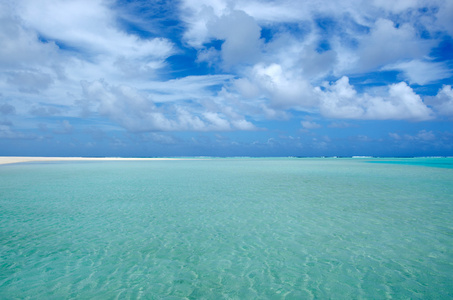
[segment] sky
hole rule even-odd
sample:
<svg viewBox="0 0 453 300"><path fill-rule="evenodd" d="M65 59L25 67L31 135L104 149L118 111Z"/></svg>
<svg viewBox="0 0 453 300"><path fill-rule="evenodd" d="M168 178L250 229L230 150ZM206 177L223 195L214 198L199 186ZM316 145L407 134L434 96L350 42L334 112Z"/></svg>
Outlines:
<svg viewBox="0 0 453 300"><path fill-rule="evenodd" d="M453 156L453 0L345 0L341 1L289 0L174 0L0 0L0 155L55 156L131 156L144 157L165 156L428 156Z"/></svg>

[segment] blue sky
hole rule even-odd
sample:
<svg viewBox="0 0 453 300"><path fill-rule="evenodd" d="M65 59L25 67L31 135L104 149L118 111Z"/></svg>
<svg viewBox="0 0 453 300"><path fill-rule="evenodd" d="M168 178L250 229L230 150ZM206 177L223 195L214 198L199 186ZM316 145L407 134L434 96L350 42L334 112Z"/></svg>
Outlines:
<svg viewBox="0 0 453 300"><path fill-rule="evenodd" d="M292 0L269 1L237 0L126 1L76 0L0 0L0 148L0 155L100 156L296 156L369 155L380 156L453 155L453 1L443 0L306 1Z"/></svg>

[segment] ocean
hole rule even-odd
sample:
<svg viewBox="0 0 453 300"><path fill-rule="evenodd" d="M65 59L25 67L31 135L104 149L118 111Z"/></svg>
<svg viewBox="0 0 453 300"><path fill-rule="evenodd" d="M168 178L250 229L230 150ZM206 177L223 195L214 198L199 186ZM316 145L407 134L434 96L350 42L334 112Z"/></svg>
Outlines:
<svg viewBox="0 0 453 300"><path fill-rule="evenodd" d="M0 299L391 299L453 299L453 158L410 158L406 159L348 158L205 158L194 160L142 161L56 162L23 163L0 166Z"/></svg>

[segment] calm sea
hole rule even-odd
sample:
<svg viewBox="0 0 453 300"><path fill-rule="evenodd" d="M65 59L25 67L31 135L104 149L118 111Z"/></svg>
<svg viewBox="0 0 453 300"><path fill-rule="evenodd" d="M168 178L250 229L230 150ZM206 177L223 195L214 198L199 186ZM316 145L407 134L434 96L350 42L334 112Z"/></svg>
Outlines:
<svg viewBox="0 0 453 300"><path fill-rule="evenodd" d="M7 299L343 299L453 299L453 158L402 159L256 159L236 158L168 161L83 162L26 163L0 166L0 299Z"/></svg>

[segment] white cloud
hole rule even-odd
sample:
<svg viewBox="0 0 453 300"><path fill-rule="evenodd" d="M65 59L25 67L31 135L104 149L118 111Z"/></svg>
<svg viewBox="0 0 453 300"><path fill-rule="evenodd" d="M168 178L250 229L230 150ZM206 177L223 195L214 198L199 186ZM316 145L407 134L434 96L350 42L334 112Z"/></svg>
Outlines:
<svg viewBox="0 0 453 300"><path fill-rule="evenodd" d="M168 40L164 38L141 39L136 36L122 31L117 28L115 12L103 1L88 1L84 0L72 1L51 0L37 1L21 0L16 2L0 3L0 84L0 88L11 97L17 98L18 106L24 107L34 103L65 105L73 109L73 103L80 93L80 80L92 81L104 77L107 81L133 85L145 83L156 76L156 70L165 66L165 59L175 52L174 45ZM17 93L17 89L21 93L40 93L40 97L25 97Z"/></svg>
<svg viewBox="0 0 453 300"><path fill-rule="evenodd" d="M435 40L422 38L419 31L420 25L407 16L413 15L426 26L434 18L434 13L426 14L429 18L422 19L418 8L444 5L440 2L414 1L403 1L396 3L377 0L373 2L339 1L314 2L285 0L279 2L269 1L233 1L223 0L197 2L192 0L185 0L183 17L188 27L185 37L190 44L199 49L199 61L208 61L213 64L222 63L218 58L223 57L223 64L244 62L243 58L254 57L246 60L250 63L258 59L254 65L236 70L239 76L227 90L248 100L262 99L268 108L281 110L294 109L314 112L319 108L327 116L358 119L392 119L425 120L432 118L432 112L410 88L403 83L389 86L385 95L371 96L365 93L358 95L353 87L339 80L335 88L331 86L328 94L335 96L329 99L316 88L318 81L328 75L342 76L345 72L358 73L382 69L400 70L411 83L425 84L450 75L443 64L430 62L425 58L436 44ZM258 26L274 29L273 37L263 45L259 45ZM205 49L203 45L214 39L225 40L220 52L212 48ZM295 34L293 29L287 29L281 22L290 22L301 30ZM327 29L321 29L318 23L321 16L327 20ZM328 41L327 51L321 51L317 48L322 41ZM394 18L393 14L401 14L399 19ZM350 91L351 95L342 95Z"/></svg>
<svg viewBox="0 0 453 300"><path fill-rule="evenodd" d="M26 68L35 67L34 73L49 74L59 79L81 79L96 79L107 76L113 78L125 80L136 80L138 76L150 78L159 69L165 66L165 59L176 52L174 45L168 39L159 37L144 39L132 34L120 30L116 21L116 12L107 6L107 2L99 0L88 1L84 0L69 1L57 0L34 1L30 0L19 0L15 6L9 11L8 18L2 18L2 22L7 24L6 31L0 30L0 39L5 40L8 47L2 47L0 54L7 61L15 63L14 68L19 64Z"/></svg>
<svg viewBox="0 0 453 300"><path fill-rule="evenodd" d="M279 23L292 23L300 27L302 32L310 37L303 42L314 50L320 42L319 38L328 39L331 49L329 55L322 53L313 53L312 59L306 59L302 67L307 68L307 63L314 62L318 67L322 63L326 65L329 70L340 76L346 72L366 72L374 68L397 62L403 59L416 59L429 54L430 49L436 45L436 41L422 38L417 31L421 24L428 29L434 20L434 15L430 18L420 15L418 8L435 8L443 3L438 2L420 1L376 1L372 2L364 1L360 2L354 1L301 1L286 0L277 2L269 1L223 1L236 9L243 10L249 15L253 17L259 25L273 28L278 27L280 33L287 31ZM324 17L327 21L327 30L320 29L317 22ZM400 13L398 25L389 18L393 18L392 13ZM308 49L304 49L306 58L310 58ZM291 38L292 43L300 38L295 36ZM288 44L284 46L285 52L292 44ZM315 55L323 54L323 58ZM418 23L413 22L415 17ZM433 33L437 30L433 28Z"/></svg>
<svg viewBox="0 0 453 300"><path fill-rule="evenodd" d="M257 98L259 97L261 93L260 89L256 84L252 83L249 79L245 78L239 78L235 80L234 81L234 86L239 93L240 93L242 97L247 98Z"/></svg>
<svg viewBox="0 0 453 300"><path fill-rule="evenodd" d="M39 41L37 33L32 29L25 27L21 21L15 14L14 16L15 11L11 6L4 3L0 3L0 44L2 45L0 48L0 67L5 68L34 67L37 65L48 65L49 60L57 54L58 48L53 42L43 43Z"/></svg>
<svg viewBox="0 0 453 300"><path fill-rule="evenodd" d="M419 131L416 137L418 139L424 141L431 141L436 139L436 137L432 131L420 130L422 131Z"/></svg>
<svg viewBox="0 0 453 300"><path fill-rule="evenodd" d="M442 29L447 31L452 38L453 36L453 2L449 0L445 0L439 2L440 7L438 8L437 19L437 23L441 28Z"/></svg>
<svg viewBox="0 0 453 300"><path fill-rule="evenodd" d="M412 59L422 57L428 54L430 49L434 46L433 40L423 40L418 37L414 28L411 24L405 23L398 27L391 21L387 19L378 19L373 26L369 35L366 35L361 38L358 52L359 58L357 67L363 71L367 71L373 68L380 67L396 62L403 59Z"/></svg>
<svg viewBox="0 0 453 300"><path fill-rule="evenodd" d="M306 78L310 78L311 80L321 78L327 75L334 70L331 68L336 65L338 61L338 53L334 51L330 50L322 52L321 53L315 50L313 46L308 46L303 49L301 60L301 66L303 70L303 73Z"/></svg>
<svg viewBox="0 0 453 300"><path fill-rule="evenodd" d="M349 79L347 77L343 77L331 85L329 84L324 86L325 91L318 87L315 90L318 94L320 98L320 109L322 114L329 117L340 118L360 119L364 117L363 99L357 97L357 93L349 83Z"/></svg>
<svg viewBox="0 0 453 300"><path fill-rule="evenodd" d="M383 68L385 70L399 70L403 71L406 78L411 83L422 85L436 81L442 79L447 78L451 76L451 71L446 67L444 63L438 62L429 62L415 59L417 60L413 60L405 62L401 62L391 65L389 65Z"/></svg>
<svg viewBox="0 0 453 300"><path fill-rule="evenodd" d="M214 95L213 90L217 86L222 86L227 84L234 77L230 75L208 75L204 76L188 76L181 78L164 81L152 81L141 84L136 84L135 86L145 91L151 95L155 102L166 102L190 100L199 100L211 97Z"/></svg>
<svg viewBox="0 0 453 300"><path fill-rule="evenodd" d="M452 3L443 0L427 1L313 1L181 0L178 12L183 24L177 24L183 37L182 43L174 43L169 39L181 37L172 33L165 37L142 38L119 27L118 20L123 14L113 2L101 0L20 0L0 2L0 88L6 99L20 99L16 105L18 115L51 116L74 116L79 107L73 106L84 102L86 111L105 116L131 131L197 131L256 130L255 121L288 118L296 110L342 119L389 119L419 121L433 118L433 112L405 82L388 85L381 94L365 88L359 93L345 75L352 76L369 71L398 70L409 83L424 85L451 76L446 64L430 60L427 56L439 41L419 36L422 28L435 37L450 31ZM167 60L171 55L196 52L198 56L194 64L202 62L199 72L226 72L216 75L176 77L188 66L181 64L170 70ZM445 86L436 97L427 100L438 114L453 115L453 98L450 86ZM432 8L434 2L439 8L421 17L420 7ZM320 125L315 122L303 121L301 127L313 129ZM322 81L334 77L339 79L332 83L321 85ZM212 68L206 71L204 62Z"/></svg>
<svg viewBox="0 0 453 300"><path fill-rule="evenodd" d="M304 19L308 19L310 13L310 9L306 6L312 6L307 2L304 3L300 1L279 1L278 3L274 1L248 1L238 1L237 7L243 10L258 20L262 22L297 22Z"/></svg>
<svg viewBox="0 0 453 300"><path fill-rule="evenodd" d="M343 128L354 127L354 125L350 123L344 122L335 122L331 123L328 127L333 128Z"/></svg>
<svg viewBox="0 0 453 300"><path fill-rule="evenodd" d="M401 136L399 134L395 133L389 133L389 135L392 139L399 140L401 139Z"/></svg>
<svg viewBox="0 0 453 300"><path fill-rule="evenodd" d="M416 7L423 7L428 4L422 1L409 5L409 2L394 4L378 1L371 3L357 3L353 1L315 3L285 0L280 2L236 1L203 1L198 7L194 1L184 1L184 7L190 10L187 34L196 32L190 40L194 46L200 48L199 60L213 59L211 63L220 55L227 65L233 56L236 64L249 56L254 56L249 62L259 59L253 66L238 70L239 78L234 81L233 90L246 99L268 99L268 107L281 110L295 109L313 112L319 107L326 115L357 119L396 119L425 120L432 117L432 113L410 88L403 93L404 87L397 85L388 87L388 94L382 96L357 95L353 87L348 84L343 86L340 79L332 92L339 97L327 98L315 88L318 80L330 74L341 75L346 71L354 73L368 71L383 67L401 70L411 82L423 84L449 76L440 63L429 63L420 59L428 54L436 41L421 38L412 23L404 18L399 25L388 19L387 11L398 13L405 11L416 13ZM273 28L282 28L263 46L259 46L258 25ZM284 21L305 25L303 36L294 36L292 32L277 24ZM323 33L315 22L321 12L331 23L332 29ZM220 53L213 48L203 49L203 44L213 39L225 40ZM323 39L328 39L330 48L325 51L319 51L318 46ZM349 91L353 93L349 97L341 94ZM421 76L425 71L430 71L428 76ZM229 39L235 47L229 48ZM236 25L244 30L237 30ZM410 60L408 63L401 60Z"/></svg>
<svg viewBox="0 0 453 300"><path fill-rule="evenodd" d="M256 130L257 128L250 122L242 118L238 119L235 119L231 120L231 123L234 127L235 128L239 130Z"/></svg>
<svg viewBox="0 0 453 300"><path fill-rule="evenodd" d="M29 93L38 93L39 91L47 89L51 85L53 81L51 75L38 71L33 71L20 71L6 73L8 74L7 84L8 83L15 86L22 92Z"/></svg>
<svg viewBox="0 0 453 300"><path fill-rule="evenodd" d="M357 135L357 136L352 139L356 139L357 141L364 142L369 142L374 140L369 137L365 135Z"/></svg>
<svg viewBox="0 0 453 300"><path fill-rule="evenodd" d="M109 117L129 130L136 131L171 130L174 126L170 120L166 119L164 115L158 111L154 103L142 95L134 89L126 86L110 86L104 82L97 81L93 82L81 82L86 98L96 106L95 110L101 114Z"/></svg>
<svg viewBox="0 0 453 300"><path fill-rule="evenodd" d="M348 77L343 77L332 84L326 84L323 91L320 87L315 89L320 98L320 109L322 114L328 117L338 118L361 119L384 120L388 119L421 121L431 119L433 115L432 111L425 105L421 99L407 84L403 82L395 84L389 86L387 95L379 96L371 96L367 94L358 94L354 87L350 85Z"/></svg>
<svg viewBox="0 0 453 300"><path fill-rule="evenodd" d="M371 99L367 114L369 118L376 119L396 119L419 120L419 121L428 120L433 118L433 113L423 102L419 95L417 95L404 81L399 83L390 85L388 98L375 97Z"/></svg>
<svg viewBox="0 0 453 300"><path fill-rule="evenodd" d="M225 130L229 130L230 129L230 125L228 121L220 116L218 113L212 112L205 112L204 114L203 112L203 117L217 128Z"/></svg>
<svg viewBox="0 0 453 300"><path fill-rule="evenodd" d="M146 94L128 86L115 86L99 81L89 82L83 81L82 86L84 91L85 97L89 102L89 106L92 111L108 117L128 130L135 132L158 131L217 131L240 130L255 130L254 125L245 119L245 117L235 112L228 111L228 107L223 104L213 106L221 111L215 111L196 103L194 104L189 104L182 102L173 102L163 103L159 106Z"/></svg>
<svg viewBox="0 0 453 300"><path fill-rule="evenodd" d="M202 49L198 51L197 62L206 62L211 68L213 65L217 65L220 63L221 59L221 55L220 51L215 49L214 47L211 47L207 49Z"/></svg>
<svg viewBox="0 0 453 300"><path fill-rule="evenodd" d="M268 24L271 22L294 22L307 21L311 22L315 17L326 16L336 16L349 15L357 22L362 23L366 23L371 11L373 12L376 9L366 1L359 2L346 0L340 2L335 0L317 1L284 0L276 1L259 1L241 0L236 2L235 9L242 9L255 18L261 23Z"/></svg>
<svg viewBox="0 0 453 300"><path fill-rule="evenodd" d="M433 106L433 107L437 112L438 114L448 116L453 116L453 90L451 85L444 85L442 88L435 97L426 97L428 103Z"/></svg>
<svg viewBox="0 0 453 300"><path fill-rule="evenodd" d="M184 0L181 4L181 18L187 25L187 29L184 34L184 39L190 46L198 48L202 47L203 43L208 42L209 30L207 24L209 22L224 14L227 10L227 2L222 0Z"/></svg>
<svg viewBox="0 0 453 300"><path fill-rule="evenodd" d="M245 63L249 64L256 60L260 53L261 42L260 39L260 32L261 28L256 24L255 20L244 12L237 10L233 10L228 14L224 15L219 18L207 23L208 31L210 35L217 39L224 40L224 41L221 47L221 53L223 61L228 68L239 63Z"/></svg>
<svg viewBox="0 0 453 300"><path fill-rule="evenodd" d="M321 125L315 122L307 121L301 121L301 124L304 129L313 129L320 128L321 126Z"/></svg>
<svg viewBox="0 0 453 300"><path fill-rule="evenodd" d="M242 10L235 10L232 5L224 1L197 1L187 0L182 2L182 18L188 26L188 28L184 35L184 40L190 45L199 50L198 61L205 61L211 64L220 55L223 68L229 69L243 63L247 64L251 64L257 60L261 52L262 41L260 40L261 28L256 24L255 19ZM218 40L222 41L221 50L218 51L212 47L205 48L204 44L212 40Z"/></svg>
<svg viewBox="0 0 453 300"><path fill-rule="evenodd" d="M281 65L274 63L269 65L263 64L256 64L250 72L250 81L254 83L247 89L252 90L259 90L261 95L262 94L271 100L271 105L282 108L286 108L290 107L302 109L307 109L312 108L315 103L314 100L313 89L309 82L296 73L294 73L290 70L284 70ZM245 89L240 85L241 90Z"/></svg>
<svg viewBox="0 0 453 300"><path fill-rule="evenodd" d="M392 139L397 140L416 141L424 142L436 140L436 135L431 131L424 130L420 130L417 134L413 135L405 134L402 137L400 134L394 133L389 133L389 135Z"/></svg>
<svg viewBox="0 0 453 300"><path fill-rule="evenodd" d="M54 39L71 47L78 48L91 54L111 55L135 58L159 59L167 57L172 51L172 44L165 39L157 38L146 40L141 39L136 36L121 31L116 28L114 12L106 6L105 1L97 0L58 1L52 0L32 1L34 0L23 0L21 7L21 16L24 20L25 24L34 28L47 39Z"/></svg>

